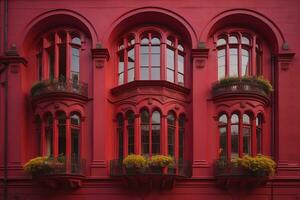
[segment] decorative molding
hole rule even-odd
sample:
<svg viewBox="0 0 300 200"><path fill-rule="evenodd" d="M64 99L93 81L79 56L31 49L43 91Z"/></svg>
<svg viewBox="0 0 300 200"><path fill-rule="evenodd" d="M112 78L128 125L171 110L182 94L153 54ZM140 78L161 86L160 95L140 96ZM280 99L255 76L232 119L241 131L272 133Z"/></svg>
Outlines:
<svg viewBox="0 0 300 200"><path fill-rule="evenodd" d="M291 52L283 52L285 53L281 53L277 54L276 59L277 57L278 65L281 69L281 70L285 71L288 70L291 65L291 63L295 55L295 53Z"/></svg>
<svg viewBox="0 0 300 200"><path fill-rule="evenodd" d="M191 56L192 54L193 66L196 68L204 68L206 64L207 59L208 57L209 49L205 48L200 48L202 49L192 49L192 53Z"/></svg>
<svg viewBox="0 0 300 200"><path fill-rule="evenodd" d="M97 68L103 68L105 63L105 61L109 60L109 58L110 58L108 49L104 48L96 48L91 50L92 52L92 57L94 61L96 69Z"/></svg>

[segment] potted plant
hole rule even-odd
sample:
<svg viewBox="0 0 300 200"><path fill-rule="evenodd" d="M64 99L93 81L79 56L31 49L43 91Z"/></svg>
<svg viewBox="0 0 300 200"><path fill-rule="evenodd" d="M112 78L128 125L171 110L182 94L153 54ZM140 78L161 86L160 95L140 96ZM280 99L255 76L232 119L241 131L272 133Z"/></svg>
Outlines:
<svg viewBox="0 0 300 200"><path fill-rule="evenodd" d="M25 173L32 175L34 177L46 175L51 174L55 172L60 173L65 171L65 160L64 156L60 156L57 158L50 157L46 156L42 157L38 157L34 158L29 161L24 165L24 169Z"/></svg>
<svg viewBox="0 0 300 200"><path fill-rule="evenodd" d="M240 158L237 159L237 165L250 172L251 175L256 176L267 176L274 175L275 171L276 165L275 161L268 157L263 155L258 155L254 157L248 156L250 155L245 155L244 157Z"/></svg>
<svg viewBox="0 0 300 200"><path fill-rule="evenodd" d="M130 154L132 155L128 155L123 161L123 164L125 167L127 174L135 174L140 172L146 169L148 164L148 163L147 159L143 156L142 155Z"/></svg>
<svg viewBox="0 0 300 200"><path fill-rule="evenodd" d="M53 169L49 163L49 158L46 156L42 157L37 157L30 160L24 165L24 169L25 173L32 175L33 177L37 176L51 173L53 170Z"/></svg>
<svg viewBox="0 0 300 200"><path fill-rule="evenodd" d="M149 165L152 171L155 172L163 172L164 168L168 167L169 168L173 167L174 165L174 158L170 156L160 155L153 155L149 161Z"/></svg>

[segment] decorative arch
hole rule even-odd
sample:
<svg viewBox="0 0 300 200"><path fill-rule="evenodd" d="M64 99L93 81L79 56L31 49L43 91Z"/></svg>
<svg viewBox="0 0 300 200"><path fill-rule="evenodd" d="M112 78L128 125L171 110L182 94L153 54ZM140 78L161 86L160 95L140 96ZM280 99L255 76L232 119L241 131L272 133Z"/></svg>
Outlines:
<svg viewBox="0 0 300 200"><path fill-rule="evenodd" d="M98 41L98 35L95 28L89 20L82 15L74 11L66 9L59 9L55 10L51 10L43 13L37 16L30 21L25 27L23 31L25 33L22 39L23 44L22 53L28 52L26 50L28 49L38 35L52 28L58 27L60 26L77 28L82 31L89 36L92 42L93 47Z"/></svg>
<svg viewBox="0 0 300 200"><path fill-rule="evenodd" d="M102 40L105 46L109 45L113 41L114 41L122 34L127 30L134 27L141 25L150 24L156 23L168 27L173 30L175 30L183 36L186 37L191 47L195 48L197 45L197 38L196 33L188 21L174 12L166 9L155 7L144 7L142 8L134 9L127 12L122 15L112 23L111 27L107 31L104 35Z"/></svg>
<svg viewBox="0 0 300 200"><path fill-rule="evenodd" d="M210 20L203 30L200 35L200 41L207 41L208 38L217 31L225 27L231 27L236 25L240 27L244 23L249 27L257 32L264 37L264 38L269 44L273 53L278 53L282 45L284 44L285 40L284 36L282 32L276 25L272 20L258 12L247 9L234 9L228 10L220 13Z"/></svg>

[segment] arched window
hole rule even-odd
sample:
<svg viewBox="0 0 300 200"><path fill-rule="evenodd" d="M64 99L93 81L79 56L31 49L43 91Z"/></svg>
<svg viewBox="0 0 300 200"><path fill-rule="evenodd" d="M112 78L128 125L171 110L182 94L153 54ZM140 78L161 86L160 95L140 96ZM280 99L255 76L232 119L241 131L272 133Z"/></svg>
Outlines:
<svg viewBox="0 0 300 200"><path fill-rule="evenodd" d="M161 117L159 112L158 111L154 111L152 114L152 146L152 154L159 154L160 152L160 141L161 123Z"/></svg>
<svg viewBox="0 0 300 200"><path fill-rule="evenodd" d="M239 116L237 114L233 114L231 117L231 158L237 158L239 155Z"/></svg>
<svg viewBox="0 0 300 200"><path fill-rule="evenodd" d="M262 64L261 66L262 52L259 43L257 35L251 34L246 33L238 31L227 33L223 33L218 36L217 45L218 70L218 78L219 80L226 77L231 76L236 76L240 77L245 76L251 76L255 75L257 76L262 75ZM251 50L255 48L255 51Z"/></svg>
<svg viewBox="0 0 300 200"><path fill-rule="evenodd" d="M61 81L65 81L69 79L76 83L79 81L80 67L80 52L82 44L80 33L71 29L56 29L47 33L42 36L37 44L37 75L39 80L56 79Z"/></svg>
<svg viewBox="0 0 300 200"><path fill-rule="evenodd" d="M179 120L179 147L178 146L179 154L178 159L180 163L183 163L184 159L184 144L185 140L184 142L185 132L185 122L186 120L184 115L180 115Z"/></svg>
<svg viewBox="0 0 300 200"><path fill-rule="evenodd" d="M66 154L66 114L63 112L59 112L57 117L58 119L58 150L58 154L62 156L65 156Z"/></svg>
<svg viewBox="0 0 300 200"><path fill-rule="evenodd" d="M124 120L121 114L118 114L117 117L117 129L118 145L118 157L119 159L123 159L124 153L123 148L124 138L123 134L124 136L123 130L124 132Z"/></svg>
<svg viewBox="0 0 300 200"><path fill-rule="evenodd" d="M47 113L45 117L45 130L46 146L46 155L49 156L53 156L53 116L49 113Z"/></svg>
<svg viewBox="0 0 300 200"><path fill-rule="evenodd" d="M72 58L71 69L71 78L74 82L78 82L79 81L80 67L80 56L81 40L78 36L74 36L71 41Z"/></svg>
<svg viewBox="0 0 300 200"><path fill-rule="evenodd" d="M165 80L184 86L185 82L185 49L183 44L176 35L167 35L168 31L163 31L159 32L151 31L143 32L134 35L125 36L118 45L118 55L119 59L118 64L118 83L119 85L130 82L134 80ZM140 71L136 74L139 77L135 77L135 71ZM141 41L138 43L134 42L136 41ZM138 55L138 59L134 59Z"/></svg>
<svg viewBox="0 0 300 200"><path fill-rule="evenodd" d="M149 125L150 120L150 116L148 111L146 110L142 110L141 113L141 140L142 154L149 154L150 152L149 146L150 142L149 138L150 124Z"/></svg>
<svg viewBox="0 0 300 200"><path fill-rule="evenodd" d="M38 149L39 155L43 154L42 153L42 149L41 140L42 136L41 138L42 132L42 121L40 117L40 116L37 115L35 118L35 124L36 130L35 130L37 135L38 141L37 139Z"/></svg>
<svg viewBox="0 0 300 200"><path fill-rule="evenodd" d="M133 154L134 152L134 145L135 147L134 142L135 142L134 137L134 125L135 117L133 112L132 111L128 111L130 112L127 112L126 116L127 120L127 127L128 143L128 154Z"/></svg>
<svg viewBox="0 0 300 200"><path fill-rule="evenodd" d="M248 114L243 114L243 127L242 131L243 137L243 153L246 154L250 155L251 153L251 122L250 118Z"/></svg>
<svg viewBox="0 0 300 200"><path fill-rule="evenodd" d="M257 149L257 154L261 154L263 153L262 149L262 145L263 139L262 141L263 134L262 136L263 130L262 126L263 122L263 115L260 113L259 113L256 118L256 139L257 145L256 143Z"/></svg>
<svg viewBox="0 0 300 200"><path fill-rule="evenodd" d="M167 117L168 133L168 153L170 156L174 156L175 154L175 133L176 127L175 118L175 114L173 112L169 112Z"/></svg>
<svg viewBox="0 0 300 200"><path fill-rule="evenodd" d="M219 157L222 158L227 158L227 116L224 114L222 114L219 118L219 126L218 124L219 132Z"/></svg>
<svg viewBox="0 0 300 200"><path fill-rule="evenodd" d="M71 149L71 158L74 162L78 163L78 162L80 158L80 150L79 152L80 145L79 140L80 142L80 133L81 125L80 116L76 113L72 113L74 114L71 114Z"/></svg>

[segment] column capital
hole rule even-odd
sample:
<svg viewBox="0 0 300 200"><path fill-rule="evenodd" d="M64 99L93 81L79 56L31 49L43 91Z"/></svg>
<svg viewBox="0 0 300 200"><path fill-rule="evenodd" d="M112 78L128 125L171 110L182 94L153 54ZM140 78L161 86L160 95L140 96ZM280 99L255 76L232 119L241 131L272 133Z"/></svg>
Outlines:
<svg viewBox="0 0 300 200"><path fill-rule="evenodd" d="M206 64L206 61L208 57L209 49L207 48L200 48L198 49L192 49L192 53L191 54L193 62L193 66L197 68L204 68Z"/></svg>

